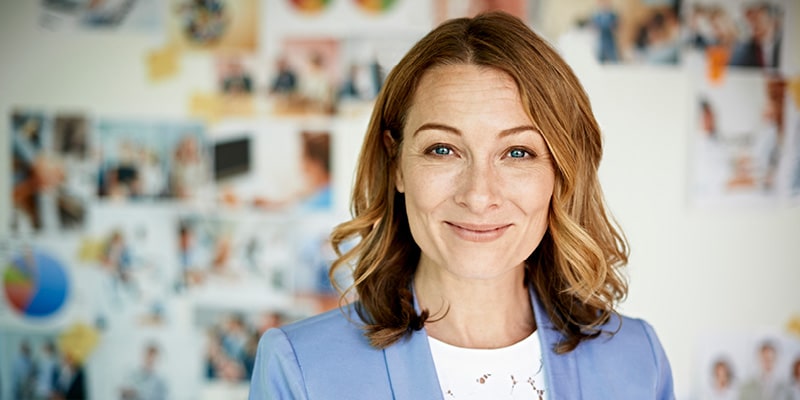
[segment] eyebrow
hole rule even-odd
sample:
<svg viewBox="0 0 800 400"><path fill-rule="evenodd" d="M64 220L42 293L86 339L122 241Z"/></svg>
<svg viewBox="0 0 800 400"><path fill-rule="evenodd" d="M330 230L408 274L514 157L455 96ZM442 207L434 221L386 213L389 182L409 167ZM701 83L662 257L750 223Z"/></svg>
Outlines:
<svg viewBox="0 0 800 400"><path fill-rule="evenodd" d="M450 132L457 135L461 135L461 131L454 127L448 125L437 123L425 123L413 132L412 137L417 135L420 132L426 130L438 130ZM498 133L498 137L503 137L526 131L533 131L539 133L538 129L531 125L522 125L520 126L514 127L502 130Z"/></svg>

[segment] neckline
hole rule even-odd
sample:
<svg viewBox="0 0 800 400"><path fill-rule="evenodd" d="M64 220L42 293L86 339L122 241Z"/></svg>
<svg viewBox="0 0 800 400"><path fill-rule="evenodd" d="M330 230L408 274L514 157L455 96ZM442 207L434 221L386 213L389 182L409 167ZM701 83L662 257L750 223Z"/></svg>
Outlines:
<svg viewBox="0 0 800 400"><path fill-rule="evenodd" d="M444 342L431 336L427 336L429 341L430 342L440 348L446 349L450 351L467 352L494 352L511 351L528 346L537 344L539 340L538 334L539 330L538 328L521 340L504 347L492 348L474 348L458 346Z"/></svg>

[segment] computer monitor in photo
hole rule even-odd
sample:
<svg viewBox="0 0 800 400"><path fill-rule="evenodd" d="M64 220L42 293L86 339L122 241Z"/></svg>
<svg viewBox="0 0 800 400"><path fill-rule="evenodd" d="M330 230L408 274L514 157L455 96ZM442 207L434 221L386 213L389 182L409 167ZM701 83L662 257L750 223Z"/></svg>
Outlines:
<svg viewBox="0 0 800 400"><path fill-rule="evenodd" d="M214 178L218 181L247 173L251 167L251 140L248 136L214 143Z"/></svg>

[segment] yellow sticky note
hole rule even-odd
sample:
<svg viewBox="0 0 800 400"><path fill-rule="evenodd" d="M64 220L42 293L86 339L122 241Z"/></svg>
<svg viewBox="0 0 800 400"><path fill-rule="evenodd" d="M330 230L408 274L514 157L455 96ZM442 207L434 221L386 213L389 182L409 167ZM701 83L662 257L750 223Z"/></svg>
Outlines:
<svg viewBox="0 0 800 400"><path fill-rule="evenodd" d="M151 81L157 81L171 77L177 74L179 69L178 52L173 46L167 46L163 48L150 51L146 57L148 76Z"/></svg>
<svg viewBox="0 0 800 400"><path fill-rule="evenodd" d="M58 338L58 345L61 353L67 355L78 364L82 364L89 356L96 346L99 340L99 334L97 330L91 326L80 322L74 324L64 331Z"/></svg>
<svg viewBox="0 0 800 400"><path fill-rule="evenodd" d="M221 113L226 116L247 117L252 117L255 113L255 106L253 97L249 95L223 95L221 98Z"/></svg>
<svg viewBox="0 0 800 400"><path fill-rule="evenodd" d="M796 314L791 317L787 323L787 330L789 333L794 335L800 338L800 314Z"/></svg>
<svg viewBox="0 0 800 400"><path fill-rule="evenodd" d="M219 120L222 113L222 102L219 95L206 93L196 93L191 96L189 103L189 114L193 116L204 120L207 122L215 122Z"/></svg>
<svg viewBox="0 0 800 400"><path fill-rule="evenodd" d="M788 80L787 88L792 99L794 103L796 109L800 110L800 76L795 76Z"/></svg>

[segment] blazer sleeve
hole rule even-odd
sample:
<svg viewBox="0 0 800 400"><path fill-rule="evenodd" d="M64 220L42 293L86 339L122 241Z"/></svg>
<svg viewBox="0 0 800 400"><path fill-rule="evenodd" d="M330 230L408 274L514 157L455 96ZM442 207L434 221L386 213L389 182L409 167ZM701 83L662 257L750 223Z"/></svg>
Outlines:
<svg viewBox="0 0 800 400"><path fill-rule="evenodd" d="M272 400L295 399L307 399L303 375L291 343L283 330L273 328L264 333L259 342L257 353L249 390L249 400Z"/></svg>
<svg viewBox="0 0 800 400"><path fill-rule="evenodd" d="M667 356L652 326L645 321L641 321L643 325L652 349L655 360L658 375L656 391L656 399L661 400L671 400L675 399L674 386L671 368Z"/></svg>

